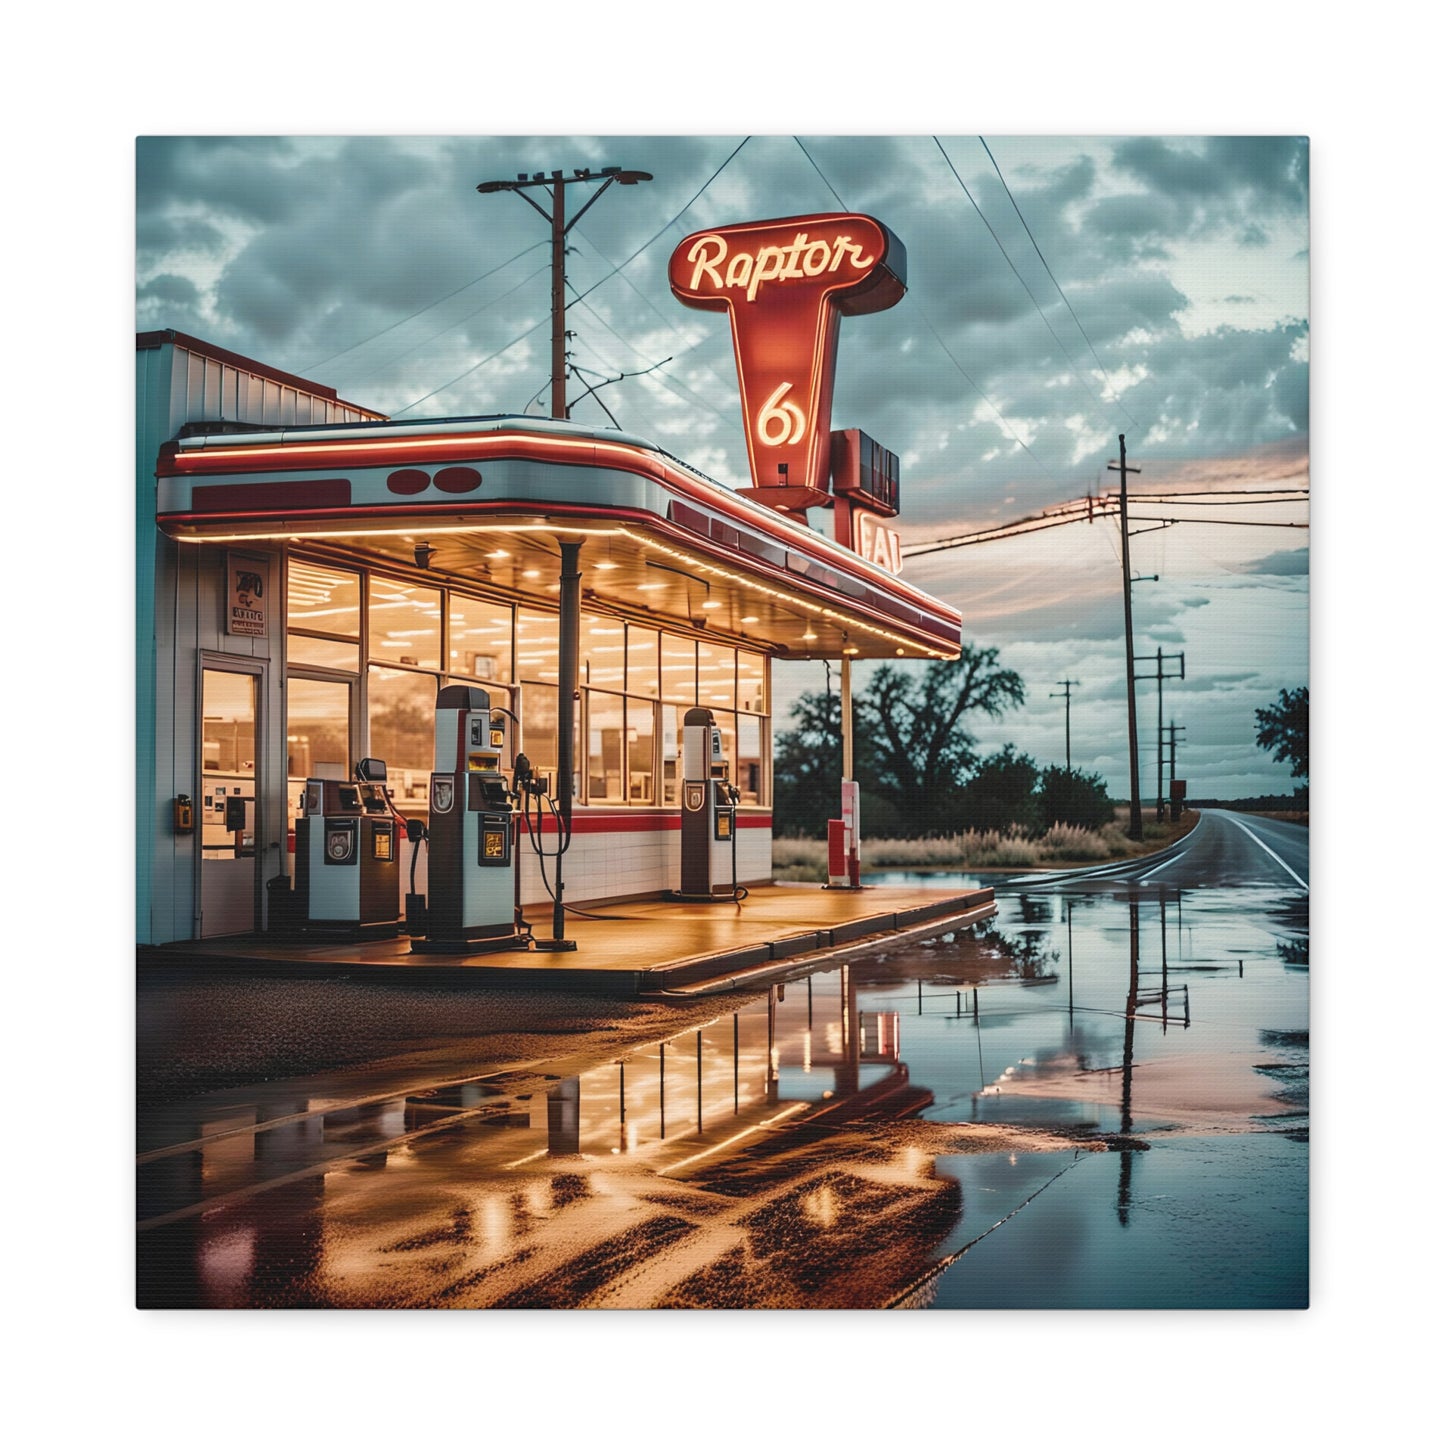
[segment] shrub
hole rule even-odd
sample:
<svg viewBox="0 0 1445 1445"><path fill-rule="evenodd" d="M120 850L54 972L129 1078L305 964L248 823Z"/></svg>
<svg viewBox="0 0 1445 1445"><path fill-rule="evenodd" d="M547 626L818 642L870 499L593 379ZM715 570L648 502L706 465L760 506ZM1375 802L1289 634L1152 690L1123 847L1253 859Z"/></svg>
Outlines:
<svg viewBox="0 0 1445 1445"><path fill-rule="evenodd" d="M1114 817L1114 808L1108 796L1106 785L1100 777L1051 766L1040 776L1037 798L1040 821L1046 829L1059 824L1094 830L1104 827Z"/></svg>

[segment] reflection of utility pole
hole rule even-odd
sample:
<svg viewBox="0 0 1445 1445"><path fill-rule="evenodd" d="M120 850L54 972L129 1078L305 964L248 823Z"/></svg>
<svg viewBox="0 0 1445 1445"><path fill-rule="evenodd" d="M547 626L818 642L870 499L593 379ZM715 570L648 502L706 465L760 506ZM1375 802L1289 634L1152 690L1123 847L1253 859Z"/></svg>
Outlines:
<svg viewBox="0 0 1445 1445"><path fill-rule="evenodd" d="M1066 771L1072 773L1071 756L1070 727L1070 713L1071 689L1081 685L1077 680L1060 680L1057 685L1065 689L1063 693L1050 694L1051 698L1063 696L1065 700L1066 734Z"/></svg>
<svg viewBox="0 0 1445 1445"><path fill-rule="evenodd" d="M1135 1017L1138 1003L1140 947L1140 933L1139 903L1136 895L1129 898L1130 936L1130 960L1129 991L1125 1003L1125 1027L1123 1053L1121 1108L1121 1134L1127 1135L1132 1132L1133 1115L1132 1110L1133 1054ZM1127 1228L1131 1196L1132 1162L1134 1151L1127 1142L1120 1152L1120 1172L1117 1207L1119 1223Z"/></svg>
<svg viewBox="0 0 1445 1445"><path fill-rule="evenodd" d="M1168 655L1169 660L1178 662L1180 670L1177 674L1164 672L1163 667L1165 657L1160 649L1156 649L1156 671L1154 675L1146 674L1139 675L1135 680L1148 680L1151 676L1156 680L1158 689L1157 762L1156 821L1162 822L1165 816L1165 802L1163 787L1164 730L1162 719L1162 683L1165 677L1183 679L1185 675L1184 653Z"/></svg>
<svg viewBox="0 0 1445 1445"><path fill-rule="evenodd" d="M1127 837L1138 842L1144 838L1139 787L1137 718L1134 679L1134 651L1132 617L1132 577L1129 559L1129 535L1127 505L1127 476L1130 471L1137 473L1140 469L1126 467L1125 434L1119 434L1119 462L1109 464L1109 468L1118 470L1120 477L1120 519L1124 589L1124 623L1126 650L1126 668L1130 765L1130 816Z"/></svg>
<svg viewBox="0 0 1445 1445"><path fill-rule="evenodd" d="M588 169L575 170L569 178L560 170L534 173L530 179L520 173L514 181L488 181L476 186L479 193L488 194L506 190L515 191L549 223L551 230L551 264L552 360L551 379L552 417L562 419L567 418L566 385L567 368L565 316L566 308L565 239L568 232L611 184L633 185L653 179L649 173L610 166L595 174ZM570 220L566 219L565 185L579 182L601 183L601 187ZM523 192L534 185L551 190L551 213Z"/></svg>

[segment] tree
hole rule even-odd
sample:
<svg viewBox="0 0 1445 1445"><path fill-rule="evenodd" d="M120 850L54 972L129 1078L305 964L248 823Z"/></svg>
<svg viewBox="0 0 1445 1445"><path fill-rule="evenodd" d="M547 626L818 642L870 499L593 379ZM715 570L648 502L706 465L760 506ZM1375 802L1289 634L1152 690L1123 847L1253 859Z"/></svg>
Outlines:
<svg viewBox="0 0 1445 1445"><path fill-rule="evenodd" d="M1113 820L1114 810L1104 780L1097 774L1087 775L1075 770L1049 766L1041 775L1037 791L1037 804L1040 826L1045 831L1057 823L1097 831Z"/></svg>
<svg viewBox="0 0 1445 1445"><path fill-rule="evenodd" d="M958 830L962 786L977 761L974 736L960 724L971 711L994 717L1025 702L1025 686L1017 673L999 666L997 649L980 649L966 644L957 660L930 663L919 673L888 664L878 670L859 707L860 729L869 732L874 753L874 781L877 791L893 802L911 835L946 833Z"/></svg>
<svg viewBox="0 0 1445 1445"><path fill-rule="evenodd" d="M1291 763L1291 776L1309 779L1309 691L1307 686L1291 690L1282 689L1277 703L1270 707L1256 710L1257 746L1271 752L1277 761Z"/></svg>
<svg viewBox="0 0 1445 1445"><path fill-rule="evenodd" d="M876 671L866 691L854 697L854 776L859 782L864 833L888 836L921 836L958 831L963 784L977 760L973 736L960 725L971 710L996 717L1024 701L1025 687L1019 675L998 665L997 650L965 647L959 659L929 664L920 671L887 664ZM838 816L842 762L840 698L830 692L804 694L791 710L795 728L776 737L774 756L774 818L777 831L822 835L828 818Z"/></svg>
<svg viewBox="0 0 1445 1445"><path fill-rule="evenodd" d="M790 711L795 727L777 736L774 751L774 827L780 834L823 835L828 818L836 816L839 807L838 784L842 776L841 707L839 699L830 693L808 693L801 696Z"/></svg>
<svg viewBox="0 0 1445 1445"><path fill-rule="evenodd" d="M1016 753L1013 744L1007 744L1004 749L985 758L962 789L961 815L956 826L969 830L984 831L992 829L1005 831L1016 825L1027 832L1037 832L1038 806L1034 793L1039 779L1039 768L1030 756Z"/></svg>

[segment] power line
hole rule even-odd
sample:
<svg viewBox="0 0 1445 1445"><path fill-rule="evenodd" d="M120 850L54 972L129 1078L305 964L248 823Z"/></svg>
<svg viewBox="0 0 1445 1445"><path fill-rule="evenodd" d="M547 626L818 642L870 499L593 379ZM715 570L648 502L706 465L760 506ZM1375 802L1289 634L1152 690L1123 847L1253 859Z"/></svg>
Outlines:
<svg viewBox="0 0 1445 1445"><path fill-rule="evenodd" d="M1066 294L1052 271L1017 202L1003 175L996 159L984 138L979 136L979 140L990 160L1001 184L1040 261L1067 308L1097 365L1107 387L1108 373L1083 327ZM1140 425L1115 394L1111 399L1136 428Z"/></svg>
<svg viewBox="0 0 1445 1445"><path fill-rule="evenodd" d="M459 287L377 332L326 358L310 363L304 368L308 371L315 371L376 340L410 321L443 304L447 301L496 274L547 242L540 241L518 253L506 261ZM467 320L494 302L490 301L462 319ZM452 327L447 327L439 335ZM493 300L503 299L499 297Z"/></svg>
<svg viewBox="0 0 1445 1445"><path fill-rule="evenodd" d="M712 175L679 212L671 218L668 222L621 263L617 265L605 276L601 278L585 291L575 294L574 301L580 302L628 265L653 244L674 225L691 207L743 148L751 137L745 136ZM544 318L501 348L466 369L448 381L410 403L405 407L399 409L392 415L398 415L445 391L481 367L498 358L513 346L531 335L546 323L547 318ZM546 245L545 241L536 244ZM526 251L518 254L525 255ZM602 254L599 249L598 255ZM536 249L532 247L527 250Z"/></svg>
<svg viewBox="0 0 1445 1445"><path fill-rule="evenodd" d="M430 344L469 321L491 306L520 290L536 277L549 269L549 262L544 264L519 281L513 286L456 321L400 352L388 357L384 365L388 367L393 367L408 356Z"/></svg>
<svg viewBox="0 0 1445 1445"><path fill-rule="evenodd" d="M1012 439L1038 466L1041 474L1053 485L1058 486L1059 482L1049 472L1038 457L1017 433L992 400L965 369L948 348L929 317L925 314L922 318L940 348L958 372L993 412L999 423ZM840 196L807 148L800 137L793 138L840 207L847 211L848 206Z"/></svg>
<svg viewBox="0 0 1445 1445"><path fill-rule="evenodd" d="M849 208L839 195L808 150L799 136L793 136L794 140L827 188L841 209L847 212Z"/></svg>
<svg viewBox="0 0 1445 1445"><path fill-rule="evenodd" d="M601 278L584 292L579 293L575 299L580 301L626 267L676 224L690 209L750 140L750 135L745 137L693 196L666 224L607 275Z"/></svg>
<svg viewBox="0 0 1445 1445"><path fill-rule="evenodd" d="M549 323L551 316L545 316L528 329L488 356L483 358L456 376L405 406L392 412L391 416L398 416L436 395L448 389L483 366L495 360L516 345Z"/></svg>
<svg viewBox="0 0 1445 1445"><path fill-rule="evenodd" d="M1038 314L1055 341L1070 371L1093 401L1094 391L1084 381L1074 366L1068 350L1049 321L1033 292L1008 253L1001 240L952 162L938 137L934 135L933 139L958 184L973 206L1005 260L1025 291Z"/></svg>
<svg viewBox="0 0 1445 1445"><path fill-rule="evenodd" d="M1092 522L1119 513L1119 501L1116 493L1097 496L1092 495L1013 521L923 543L905 544L901 550L904 558L920 557L953 548L1024 535L1082 521ZM1259 521L1217 518L1168 518L1140 514L1136 509L1131 515L1134 521L1163 522L1170 526L1195 525L1256 526L1308 529L1309 523ZM1256 499L1220 503L1233 506L1280 505L1296 499L1268 500ZM1167 494L1150 493L1135 497L1135 504L1155 505L1171 500ZM1181 505L1200 506L1198 501L1186 501Z"/></svg>

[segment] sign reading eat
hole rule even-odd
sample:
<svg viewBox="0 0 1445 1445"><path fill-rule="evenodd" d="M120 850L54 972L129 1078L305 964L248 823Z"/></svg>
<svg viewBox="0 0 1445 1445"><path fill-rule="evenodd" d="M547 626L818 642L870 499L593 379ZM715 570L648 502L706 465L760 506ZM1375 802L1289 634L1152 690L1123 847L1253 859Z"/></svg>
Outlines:
<svg viewBox="0 0 1445 1445"><path fill-rule="evenodd" d="M736 225L695 233L676 246L668 269L672 291L687 306L730 313L753 485L743 493L784 511L800 511L827 501L831 405L840 317L884 310L899 301L906 290L906 252L896 237L875 218L854 214L824 214Z"/></svg>

